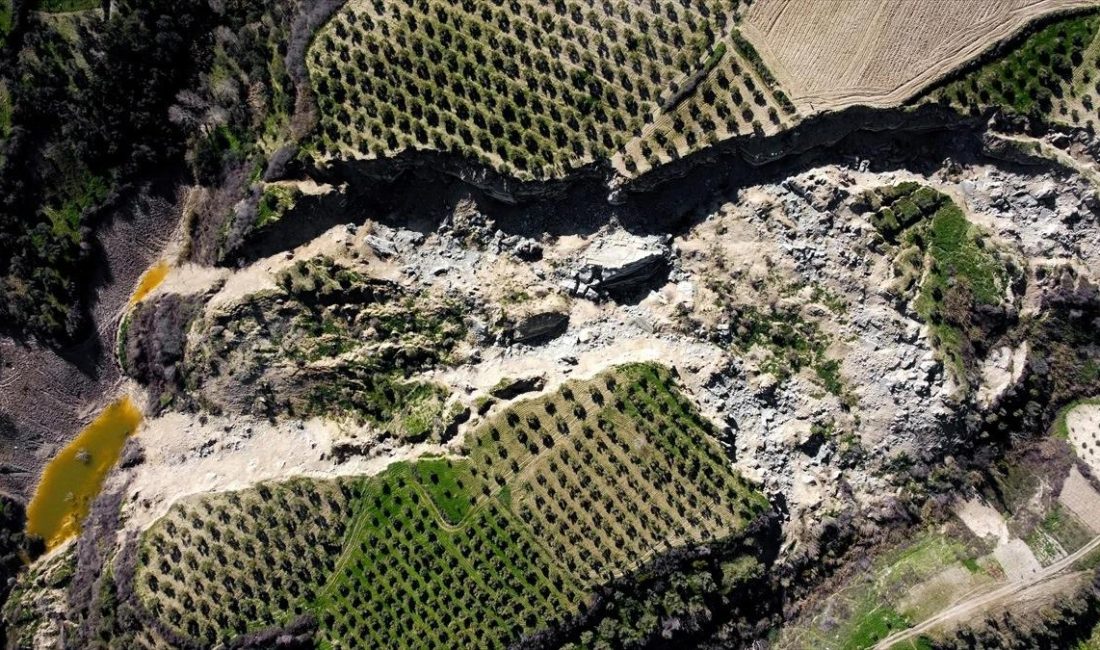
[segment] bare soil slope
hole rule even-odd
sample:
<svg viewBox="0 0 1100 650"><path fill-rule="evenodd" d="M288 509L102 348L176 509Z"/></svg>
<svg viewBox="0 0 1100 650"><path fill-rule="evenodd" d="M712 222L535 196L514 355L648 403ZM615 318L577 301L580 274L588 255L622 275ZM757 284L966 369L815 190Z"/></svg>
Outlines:
<svg viewBox="0 0 1100 650"><path fill-rule="evenodd" d="M750 39L800 111L809 112L838 109L852 105L890 106L899 104L946 73L1028 25L1031 20L1051 12L1094 5L1090 0L939 0L895 2L888 0L757 0L746 13L742 31Z"/></svg>

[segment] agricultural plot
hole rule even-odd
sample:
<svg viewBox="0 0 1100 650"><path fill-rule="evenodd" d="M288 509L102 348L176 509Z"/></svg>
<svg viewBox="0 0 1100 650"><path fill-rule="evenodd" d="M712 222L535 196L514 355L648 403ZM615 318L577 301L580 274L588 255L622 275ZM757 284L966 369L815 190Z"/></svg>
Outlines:
<svg viewBox="0 0 1100 650"><path fill-rule="evenodd" d="M756 0L745 13L742 31L752 41L800 111L811 112L839 109L850 105L895 106L911 98L935 81L1027 25L1031 20L1054 11L1090 6L1088 0L968 0L964 2L895 2L888 0L828 0L806 3L795 0Z"/></svg>
<svg viewBox="0 0 1100 650"><path fill-rule="evenodd" d="M969 591L992 582L995 577L977 559L977 552L952 536L927 531L909 543L875 558L868 570L855 575L803 620L787 628L774 645L785 650L804 649L855 650L872 647L880 640L899 630L905 629L938 611ZM902 648L926 648L919 638L913 645L905 644Z"/></svg>
<svg viewBox="0 0 1100 650"><path fill-rule="evenodd" d="M732 473L707 424L671 386L669 372L647 364L619 368L586 382L571 382L553 394L513 406L469 435L465 457L428 459L397 465L373 478L335 481L294 481L226 495L207 496L178 505L143 538L136 583L151 619L194 642L209 645L307 613L317 616L323 647L501 647L580 612L593 588L671 547L731 537L762 512L768 503Z"/></svg>
<svg viewBox="0 0 1100 650"><path fill-rule="evenodd" d="M1058 503L1053 503L1043 518L1033 529L1025 540L1043 566L1047 566L1082 547L1092 539L1093 534L1085 523L1073 513L1071 509ZM1074 486L1068 479L1062 491L1073 491ZM1089 505L1096 506L1096 493L1092 492Z"/></svg>
<svg viewBox="0 0 1100 650"><path fill-rule="evenodd" d="M1070 18L1048 25L1030 36L1011 51L963 77L932 92L929 98L974 114L991 107L999 107L1042 120L1095 128L1100 114L1100 39L1098 35L1100 16L1092 14Z"/></svg>
<svg viewBox="0 0 1100 650"><path fill-rule="evenodd" d="M753 123L775 125L788 116L771 110L782 104L749 73L740 73L749 66L728 40L738 4L714 1L627 3L563 0L552 4L523 0L499 5L478 0L459 3L406 0L389 3L359 0L351 2L317 35L307 60L321 111L321 133L314 153L321 162L335 157L359 159L382 158L415 148L450 152L525 180L557 177L620 152L617 165L631 173L645 169L670 156L681 155L709 138L751 132ZM642 146L681 122L691 133Z"/></svg>
<svg viewBox="0 0 1100 650"><path fill-rule="evenodd" d="M619 172L627 175L637 175L731 137L752 134L772 134L789 125L797 118L795 107L782 91L749 42L736 35L718 47L700 74L701 80L693 90L661 112L654 122L644 128L641 135L627 143L623 151L612 160Z"/></svg>

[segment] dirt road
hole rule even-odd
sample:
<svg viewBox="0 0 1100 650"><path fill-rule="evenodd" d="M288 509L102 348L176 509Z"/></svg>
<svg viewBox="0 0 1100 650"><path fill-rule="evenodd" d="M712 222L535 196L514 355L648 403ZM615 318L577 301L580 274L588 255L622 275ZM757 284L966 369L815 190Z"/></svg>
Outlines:
<svg viewBox="0 0 1100 650"><path fill-rule="evenodd" d="M1029 588L1057 577L1090 552L1100 547L1100 535L1091 540L1080 549L1023 580L1004 585L986 593L968 598L965 602L961 602L954 605L918 625L885 638L875 646L876 650L885 650L903 642L915 639L922 634L946 623L950 623L982 613L987 608L1003 600L1007 600Z"/></svg>

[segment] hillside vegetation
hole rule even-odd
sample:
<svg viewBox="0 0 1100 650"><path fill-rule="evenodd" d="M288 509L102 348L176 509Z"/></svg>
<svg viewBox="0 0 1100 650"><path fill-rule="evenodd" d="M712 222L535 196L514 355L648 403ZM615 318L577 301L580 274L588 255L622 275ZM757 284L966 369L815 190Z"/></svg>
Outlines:
<svg viewBox="0 0 1100 650"><path fill-rule="evenodd" d="M586 382L570 382L554 393L509 408L468 435L464 457L427 459L398 465L373 478L332 481L292 481L224 495L208 495L179 504L144 535L136 579L141 601L174 633L206 646L310 613L317 618L324 647L388 646L398 640L402 647L503 647L524 635L552 627L583 611L593 589L668 549L730 538L765 511L766 501L732 473L708 426L672 386L668 372L653 365L624 366ZM740 574L751 574L742 563L730 568L730 589Z"/></svg>
<svg viewBox="0 0 1100 650"><path fill-rule="evenodd" d="M983 328L989 327L990 318L1011 294L1008 289L1020 272L1011 256L995 247L980 228L970 223L961 209L948 196L915 182L905 182L894 186L885 186L863 193L855 207L859 210L869 211L871 221L888 244L896 246L894 291L903 298L912 298L917 315L930 327L933 341L956 380L965 388L976 356L973 346L984 339Z"/></svg>
<svg viewBox="0 0 1100 650"><path fill-rule="evenodd" d="M318 416L352 420L408 441L421 441L445 428L443 404L449 391L413 375L433 367L451 365L461 359L460 345L466 336L465 305L461 301L408 289L390 281L373 278L328 257L320 256L300 261L277 274L277 288L257 292L229 308L206 308L195 298L168 294L139 304L125 322L120 335L119 362L129 375L149 385L151 409L201 407L211 412L248 412L265 415Z"/></svg>
<svg viewBox="0 0 1100 650"><path fill-rule="evenodd" d="M299 105L308 106L308 90L294 84L306 74L290 65L297 46L299 60L309 33L290 34L300 12L325 12L331 1L300 7L296 0L162 3L146 0L118 0L109 12L72 10L100 6L99 2L52 1L31 6L0 0L0 197L0 329L60 342L75 336L88 324L81 303L87 291L94 233L112 216L135 209L128 201L159 189L150 184L167 180L205 184L218 199L219 227L234 205L275 159L280 170L290 156L275 154L308 128L308 118L291 123ZM232 228L214 228L192 247L217 249L238 234ZM4 47L15 18L21 17L18 43Z"/></svg>
<svg viewBox="0 0 1100 650"><path fill-rule="evenodd" d="M931 96L934 100L973 113L992 107L999 107L1044 122L1054 122L1096 129L1100 99L1100 15L1094 14L1072 17L1042 27L1010 49L977 69L933 92Z"/></svg>

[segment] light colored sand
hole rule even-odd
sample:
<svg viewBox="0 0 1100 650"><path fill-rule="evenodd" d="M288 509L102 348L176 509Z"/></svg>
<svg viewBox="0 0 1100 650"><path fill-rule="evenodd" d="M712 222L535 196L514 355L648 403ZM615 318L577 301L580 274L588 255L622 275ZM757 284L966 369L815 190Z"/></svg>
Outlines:
<svg viewBox="0 0 1100 650"><path fill-rule="evenodd" d="M612 366L627 363L657 361L667 363L679 362L685 366L684 379L690 385L695 378L704 379L711 376L722 359L716 356L710 346L681 339L634 335L611 339L604 324L586 327L582 319L586 301L577 301L571 328L578 325L576 334L568 334L544 346L545 355L537 356L519 355L501 351L476 365L466 365L442 371L435 379L465 392L486 392L502 380L541 375L547 379L544 391L549 392L557 389L564 381L572 379L587 379ZM575 342L579 339L587 342L591 337L594 342L591 347L578 351ZM571 356L570 363L547 363L547 359L561 356Z"/></svg>
<svg viewBox="0 0 1100 650"><path fill-rule="evenodd" d="M993 554L1003 568L1008 579L1014 582L1022 581L1041 571L1042 567L1029 546L1021 539L1013 538L1007 542L999 545L995 548Z"/></svg>
<svg viewBox="0 0 1100 650"><path fill-rule="evenodd" d="M990 582L991 578L985 573L973 573L958 565L953 565L909 590L905 597L898 603L898 611L913 619L921 620L949 606L980 585Z"/></svg>
<svg viewBox="0 0 1100 650"><path fill-rule="evenodd" d="M318 419L303 421L280 421L276 424L248 417L225 418L209 417L205 425L187 414L169 413L145 423L138 434L147 455L144 463L113 475L112 480L117 485L129 482L124 510L127 530L142 530L167 512L173 503L191 494L243 489L262 481L297 477L329 478L376 474L393 463L428 453L444 453L437 445L414 445L393 449L381 446L371 454L338 463L331 457L330 448L345 435L335 424Z"/></svg>
<svg viewBox="0 0 1100 650"><path fill-rule="evenodd" d="M832 110L858 104L885 106L898 105L944 75L1025 27L1032 19L1057 10L1093 5L1092 0L848 0L757 0L747 12L742 29L801 112Z"/></svg>
<svg viewBox="0 0 1100 650"><path fill-rule="evenodd" d="M993 554L1004 570L1007 578L1011 581L1022 581L1043 568L1030 548L1023 540L1010 536L1006 523L1001 513L979 499L971 498L956 505L955 513L976 536L987 539L993 538L996 543Z"/></svg>
<svg viewBox="0 0 1100 650"><path fill-rule="evenodd" d="M972 498L962 502L956 506L955 513L974 534L981 538L993 537L1000 543L1007 543L1009 536L1007 525L1001 513L978 498Z"/></svg>
<svg viewBox="0 0 1100 650"><path fill-rule="evenodd" d="M1066 479L1059 497L1059 501L1082 520L1094 533L1100 534L1100 495L1075 466Z"/></svg>
<svg viewBox="0 0 1100 650"><path fill-rule="evenodd" d="M988 407L1002 395L1006 389L1015 384L1021 376L1026 365L1029 345L1026 341L1014 349L1007 346L999 348L991 353L981 367L982 382L977 393L977 402L984 408Z"/></svg>
<svg viewBox="0 0 1100 650"><path fill-rule="evenodd" d="M1096 476L1100 476L1100 404L1084 404L1074 408L1065 415L1066 427L1069 435L1069 439L1078 457L1085 461Z"/></svg>

